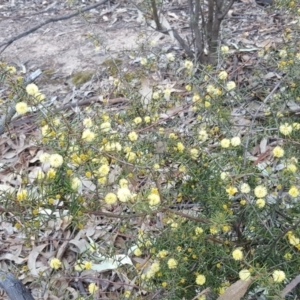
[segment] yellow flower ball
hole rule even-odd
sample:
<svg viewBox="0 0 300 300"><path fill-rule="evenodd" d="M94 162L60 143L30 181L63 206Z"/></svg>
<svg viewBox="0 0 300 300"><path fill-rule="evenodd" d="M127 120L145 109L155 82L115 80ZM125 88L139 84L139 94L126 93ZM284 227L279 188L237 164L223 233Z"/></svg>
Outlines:
<svg viewBox="0 0 300 300"><path fill-rule="evenodd" d="M40 162L45 163L50 162L50 154L45 152L43 153L42 153L39 157Z"/></svg>
<svg viewBox="0 0 300 300"><path fill-rule="evenodd" d="M16 68L13 66L7 66L7 70L8 70L11 75L12 73L12 75L16 73Z"/></svg>
<svg viewBox="0 0 300 300"><path fill-rule="evenodd" d="M204 231L201 227L197 227L196 226L195 231L196 236L197 236L201 235Z"/></svg>
<svg viewBox="0 0 300 300"><path fill-rule="evenodd" d="M153 92L152 97L154 100L158 100L160 97L160 93L156 91L157 92Z"/></svg>
<svg viewBox="0 0 300 300"><path fill-rule="evenodd" d="M198 102L199 100L199 103L201 99L199 95L200 94L194 94L193 98L192 99L193 102Z"/></svg>
<svg viewBox="0 0 300 300"><path fill-rule="evenodd" d="M197 276L195 281L197 285L204 285L206 281L206 277L204 275L201 274L197 275Z"/></svg>
<svg viewBox="0 0 300 300"><path fill-rule="evenodd" d="M99 177L100 176L102 177L108 175L109 171L110 171L110 167L106 164L103 164L103 166L102 164L98 170Z"/></svg>
<svg viewBox="0 0 300 300"><path fill-rule="evenodd" d="M82 134L82 137L81 138L86 141L88 142L92 142L95 138L95 136L96 136L94 132L93 132L89 129L85 129Z"/></svg>
<svg viewBox="0 0 300 300"><path fill-rule="evenodd" d="M23 189L22 189L18 191L17 194L17 199L18 201L22 201L26 199L28 194L27 190Z"/></svg>
<svg viewBox="0 0 300 300"><path fill-rule="evenodd" d="M124 297L126 298L130 298L131 294L131 291L128 291L128 290L124 292Z"/></svg>
<svg viewBox="0 0 300 300"><path fill-rule="evenodd" d="M220 144L222 148L229 148L231 143L229 139L225 138L221 140Z"/></svg>
<svg viewBox="0 0 300 300"><path fill-rule="evenodd" d="M256 200L256 205L258 208L262 208L265 207L266 202L265 201L264 199L260 198Z"/></svg>
<svg viewBox="0 0 300 300"><path fill-rule="evenodd" d="M128 180L127 180L123 178L119 180L119 186L122 187L127 187L128 185Z"/></svg>
<svg viewBox="0 0 300 300"><path fill-rule="evenodd" d="M249 185L250 184L244 183L241 185L240 191L245 194L249 193L251 189Z"/></svg>
<svg viewBox="0 0 300 300"><path fill-rule="evenodd" d="M144 57L140 59L141 66L142 65L144 65L142 66L147 65L147 61L148 63L147 58L144 58Z"/></svg>
<svg viewBox="0 0 300 300"><path fill-rule="evenodd" d="M105 199L106 204L111 205L117 202L117 196L113 193L109 193L105 196L104 201Z"/></svg>
<svg viewBox="0 0 300 300"><path fill-rule="evenodd" d="M254 193L257 198L263 198L267 195L267 191L266 187L262 186L263 185L259 185L254 189Z"/></svg>
<svg viewBox="0 0 300 300"><path fill-rule="evenodd" d="M135 132L131 132L128 134L128 138L131 140L129 141L136 141L138 138L138 134Z"/></svg>
<svg viewBox="0 0 300 300"><path fill-rule="evenodd" d="M39 91L38 87L33 83L29 84L26 87L26 91L28 95L32 95L32 96L36 95Z"/></svg>
<svg viewBox="0 0 300 300"><path fill-rule="evenodd" d="M175 258L170 258L167 263L169 269L173 269L177 268L178 263L177 260L173 259Z"/></svg>
<svg viewBox="0 0 300 300"><path fill-rule="evenodd" d="M60 268L62 263L61 262L58 258L52 258L49 264L51 268L56 270Z"/></svg>
<svg viewBox="0 0 300 300"><path fill-rule="evenodd" d="M175 60L175 55L172 53L168 53L166 56L169 61L172 62Z"/></svg>
<svg viewBox="0 0 300 300"><path fill-rule="evenodd" d="M145 123L147 124L151 122L151 120L150 116L145 116L144 119Z"/></svg>
<svg viewBox="0 0 300 300"><path fill-rule="evenodd" d="M42 93L39 92L34 95L35 99L39 102L43 102L41 101L45 100L46 96Z"/></svg>
<svg viewBox="0 0 300 300"><path fill-rule="evenodd" d="M17 113L21 115L27 113L29 109L27 103L23 102L20 102L16 104L15 108Z"/></svg>
<svg viewBox="0 0 300 300"><path fill-rule="evenodd" d="M229 47L225 45L221 46L221 51L223 54L227 54L229 51Z"/></svg>
<svg viewBox="0 0 300 300"><path fill-rule="evenodd" d="M287 56L287 51L283 49L284 50L280 50L279 55L281 58L286 58Z"/></svg>
<svg viewBox="0 0 300 300"><path fill-rule="evenodd" d="M92 267L92 262L88 261L86 261L85 263L84 261L84 266L86 270L90 270Z"/></svg>
<svg viewBox="0 0 300 300"><path fill-rule="evenodd" d="M289 192L288 192L290 196L294 198L298 196L299 194L299 190L296 186L292 186L289 190Z"/></svg>
<svg viewBox="0 0 300 300"><path fill-rule="evenodd" d="M280 270L275 270L272 275L273 277L274 282L278 282L279 283L285 280L286 278L286 276L284 272Z"/></svg>
<svg viewBox="0 0 300 300"><path fill-rule="evenodd" d="M192 90L192 86L190 85L186 85L185 88L187 91L191 91Z"/></svg>
<svg viewBox="0 0 300 300"><path fill-rule="evenodd" d="M205 101L204 104L205 108L207 108L211 106L211 103L209 101Z"/></svg>
<svg viewBox="0 0 300 300"><path fill-rule="evenodd" d="M236 86L235 82L231 81L229 81L226 85L227 90L230 91L235 89L236 87Z"/></svg>
<svg viewBox="0 0 300 300"><path fill-rule="evenodd" d="M251 275L250 271L246 269L242 269L239 273L239 278L244 281L247 281L251 279Z"/></svg>
<svg viewBox="0 0 300 300"><path fill-rule="evenodd" d="M81 185L81 182L79 178L78 177L74 177L73 179L72 177L71 183L71 187L74 191L78 190Z"/></svg>
<svg viewBox="0 0 300 300"><path fill-rule="evenodd" d="M230 187L226 188L226 192L227 192L229 196L234 196L238 191L238 189L237 188L233 186L228 186Z"/></svg>
<svg viewBox="0 0 300 300"><path fill-rule="evenodd" d="M88 287L88 289L89 293L93 295L94 294L98 291L99 288L97 287L95 283L90 283Z"/></svg>
<svg viewBox="0 0 300 300"><path fill-rule="evenodd" d="M171 90L168 88L166 88L163 92L166 97L169 97L171 94Z"/></svg>
<svg viewBox="0 0 300 300"><path fill-rule="evenodd" d="M284 149L279 146L276 146L273 150L273 156L277 158L280 158L284 156Z"/></svg>
<svg viewBox="0 0 300 300"><path fill-rule="evenodd" d="M287 135L291 134L291 133L293 129L292 125L291 125L288 123L283 123L285 124L281 124L279 128L280 133L286 136Z"/></svg>
<svg viewBox="0 0 300 300"><path fill-rule="evenodd" d="M222 80L226 80L228 77L228 73L225 71L221 71L218 76L219 79Z"/></svg>
<svg viewBox="0 0 300 300"><path fill-rule="evenodd" d="M181 153L184 151L185 147L181 142L178 142L177 145L177 150Z"/></svg>
<svg viewBox="0 0 300 300"><path fill-rule="evenodd" d="M87 118L83 120L83 125L88 128L92 126L93 124L93 122L91 118Z"/></svg>
<svg viewBox="0 0 300 300"><path fill-rule="evenodd" d="M236 147L240 145L241 144L241 140L240 137L236 136L238 137L233 137L231 140L231 145L234 147Z"/></svg>
<svg viewBox="0 0 300 300"><path fill-rule="evenodd" d="M186 60L184 64L185 68L190 69L194 68L193 67L193 62L192 61Z"/></svg>
<svg viewBox="0 0 300 300"><path fill-rule="evenodd" d="M101 132L109 132L111 129L111 123L109 122L105 122L101 124L100 127Z"/></svg>
<svg viewBox="0 0 300 300"><path fill-rule="evenodd" d="M238 248L234 250L233 249L232 255L233 259L238 261L243 259L244 255L243 257L243 253L241 249L242 248Z"/></svg>
<svg viewBox="0 0 300 300"><path fill-rule="evenodd" d="M132 195L128 187L126 186L119 188L117 192L117 196L120 202L127 202L131 200L132 199Z"/></svg>
<svg viewBox="0 0 300 300"><path fill-rule="evenodd" d="M300 243L300 239L295 236L296 235L290 234L288 237L289 243L294 246L298 245Z"/></svg>
<svg viewBox="0 0 300 300"><path fill-rule="evenodd" d="M137 256L141 256L142 254L142 250L141 252L140 248L136 248L134 251L134 255Z"/></svg>
<svg viewBox="0 0 300 300"><path fill-rule="evenodd" d="M161 258L165 258L168 254L168 251L164 250L163 250L159 251L160 252L156 255Z"/></svg>
<svg viewBox="0 0 300 300"><path fill-rule="evenodd" d="M133 120L133 124L134 123L137 125L141 123L142 122L142 118L141 117L137 117Z"/></svg>
<svg viewBox="0 0 300 300"><path fill-rule="evenodd" d="M51 156L50 154L49 160L50 166L56 168L60 167L63 163L63 157L59 154L52 154Z"/></svg>
<svg viewBox="0 0 300 300"><path fill-rule="evenodd" d="M132 152L128 152L126 155L126 157L127 161L132 163L133 162L135 161L137 157L136 153Z"/></svg>
<svg viewBox="0 0 300 300"><path fill-rule="evenodd" d="M47 172L47 177L48 179L52 179L55 178L56 174L56 171L52 168L50 168Z"/></svg>
<svg viewBox="0 0 300 300"><path fill-rule="evenodd" d="M206 131L203 129L199 131L198 135L198 139L201 141L206 141L208 139L208 135Z"/></svg>
<svg viewBox="0 0 300 300"><path fill-rule="evenodd" d="M199 155L199 150L194 148L190 150L190 155L193 160L197 160L197 159Z"/></svg>
<svg viewBox="0 0 300 300"><path fill-rule="evenodd" d="M160 204L160 197L159 195L155 193L151 193L147 198L149 202L149 205L152 206L158 206L156 205Z"/></svg>

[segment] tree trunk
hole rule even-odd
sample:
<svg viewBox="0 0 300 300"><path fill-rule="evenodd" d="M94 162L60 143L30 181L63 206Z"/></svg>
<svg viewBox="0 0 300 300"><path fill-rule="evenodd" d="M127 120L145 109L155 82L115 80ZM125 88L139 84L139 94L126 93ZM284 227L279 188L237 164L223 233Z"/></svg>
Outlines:
<svg viewBox="0 0 300 300"><path fill-rule="evenodd" d="M10 300L34 300L29 290L23 285L21 281L15 278L12 273L7 273L0 271L0 288L1 288L5 291L8 296Z"/></svg>

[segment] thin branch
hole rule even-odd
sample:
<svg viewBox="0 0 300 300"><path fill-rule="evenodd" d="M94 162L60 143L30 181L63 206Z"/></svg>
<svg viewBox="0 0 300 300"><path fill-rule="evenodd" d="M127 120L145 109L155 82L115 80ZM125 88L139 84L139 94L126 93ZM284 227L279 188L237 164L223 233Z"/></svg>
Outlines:
<svg viewBox="0 0 300 300"><path fill-rule="evenodd" d="M232 6L235 0L231 0L227 7L225 8L224 9L223 13L220 15L218 17L219 20L223 20L226 15Z"/></svg>
<svg viewBox="0 0 300 300"><path fill-rule="evenodd" d="M267 102L279 87L282 83L284 81L285 77L282 77L280 81L279 81L268 95L261 104L256 111L255 115L254 115L250 125L249 132L251 132L253 128L254 124L259 112L261 109ZM247 152L250 139L250 134L248 134L247 137L246 143L244 149L244 154L243 167L245 167L247 158Z"/></svg>
<svg viewBox="0 0 300 300"><path fill-rule="evenodd" d="M161 22L160 24L158 13L156 4L156 0L151 0L152 15L156 25L156 30L161 31L162 29Z"/></svg>
<svg viewBox="0 0 300 300"><path fill-rule="evenodd" d="M55 22L69 19L89 10L93 9L103 4L109 0L101 0L101 1L95 4L88 6L85 8L81 10L71 14L62 16L61 17L51 18L45 21L18 35L11 38L5 42L1 43L0 47L6 46L0 52L0 54L10 45L17 40L22 38L34 32L40 28L50 23L54 23Z"/></svg>
<svg viewBox="0 0 300 300"><path fill-rule="evenodd" d="M167 208L163 208L161 209L155 210L147 212L141 213L131 213L123 215L106 212L100 211L86 211L86 213L94 214L95 215L100 216L104 216L110 218L125 219L132 218L145 217L148 215L155 215L158 213L164 212L168 212L185 218L193 221L205 224L210 224L210 221L207 219L196 217L183 213L179 211Z"/></svg>
<svg viewBox="0 0 300 300"><path fill-rule="evenodd" d="M5 130L6 125L10 123L12 118L15 114L16 113L15 106L15 101L14 101L12 105L9 108L7 114L3 115L0 120L0 136L2 135ZM38 69L27 77L26 79L25 77L24 85L26 86L28 84L32 82L41 75L42 71L39 69ZM14 97L16 98L16 96Z"/></svg>
<svg viewBox="0 0 300 300"><path fill-rule="evenodd" d="M193 52L190 48L181 37L175 29L172 29L173 34L176 40L178 41L180 45L184 50L189 57L193 58Z"/></svg>

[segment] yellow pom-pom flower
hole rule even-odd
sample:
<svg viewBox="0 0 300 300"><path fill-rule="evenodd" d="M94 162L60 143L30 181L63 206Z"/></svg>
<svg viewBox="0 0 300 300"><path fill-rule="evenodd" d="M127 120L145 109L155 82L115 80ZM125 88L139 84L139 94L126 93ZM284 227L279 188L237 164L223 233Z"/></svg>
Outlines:
<svg viewBox="0 0 300 300"><path fill-rule="evenodd" d="M35 96L39 91L38 87L33 83L29 84L26 87L26 91L28 95L30 95Z"/></svg>
<svg viewBox="0 0 300 300"><path fill-rule="evenodd" d="M27 103L23 102L20 102L16 104L15 108L17 113L21 115L27 113L29 109Z"/></svg>
<svg viewBox="0 0 300 300"><path fill-rule="evenodd" d="M105 197L104 199L107 204L109 205L113 204L117 202L117 196L113 193L108 193Z"/></svg>
<svg viewBox="0 0 300 300"><path fill-rule="evenodd" d="M243 257L243 253L241 249L242 248L238 248L234 250L233 249L232 255L233 259L238 261L243 259L244 255Z"/></svg>
<svg viewBox="0 0 300 300"><path fill-rule="evenodd" d="M170 258L167 263L169 269L173 269L177 268L178 263L177 260L173 259L175 258Z"/></svg>
<svg viewBox="0 0 300 300"><path fill-rule="evenodd" d="M272 275L273 277L274 282L278 282L279 283L285 280L286 276L284 272L280 270L275 270Z"/></svg>
<svg viewBox="0 0 300 300"><path fill-rule="evenodd" d="M200 274L198 276L197 274L196 281L195 279L197 285L204 285L206 281L206 277L204 275Z"/></svg>
<svg viewBox="0 0 300 300"><path fill-rule="evenodd" d="M62 263L61 262L58 258L52 258L49 264L51 268L56 270L60 268Z"/></svg>

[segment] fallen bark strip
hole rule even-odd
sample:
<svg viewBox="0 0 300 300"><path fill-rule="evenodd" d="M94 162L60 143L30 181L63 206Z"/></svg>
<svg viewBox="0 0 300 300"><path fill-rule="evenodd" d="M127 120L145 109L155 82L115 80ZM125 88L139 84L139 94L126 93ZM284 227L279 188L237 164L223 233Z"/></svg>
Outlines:
<svg viewBox="0 0 300 300"><path fill-rule="evenodd" d="M34 32L40 28L50 23L69 19L89 10L93 9L103 4L109 0L101 0L101 1L89 6L74 13L68 15L60 16L62 17L51 18L45 21L18 35L13 37L6 41L0 44L0 47L6 46L0 51L0 54L10 45L17 40L22 38Z"/></svg>
<svg viewBox="0 0 300 300"><path fill-rule="evenodd" d="M6 273L2 271L0 271L0 288L1 288L5 291L8 296L10 300L34 300L34 299L29 290L25 287L21 281L14 277L14 275L10 273Z"/></svg>

